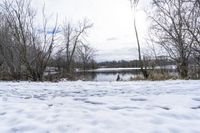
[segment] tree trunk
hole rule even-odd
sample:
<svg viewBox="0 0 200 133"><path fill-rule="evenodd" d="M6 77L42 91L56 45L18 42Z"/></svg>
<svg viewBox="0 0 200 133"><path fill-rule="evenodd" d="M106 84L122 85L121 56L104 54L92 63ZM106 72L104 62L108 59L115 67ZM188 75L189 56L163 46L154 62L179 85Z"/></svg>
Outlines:
<svg viewBox="0 0 200 133"><path fill-rule="evenodd" d="M137 29L136 22L135 13L134 15L134 28L137 42L138 48L139 63L140 68L143 75L145 79L148 79L149 74L148 74L147 70L143 68L144 66L143 62L144 64L143 60L142 62L141 51L139 37Z"/></svg>
<svg viewBox="0 0 200 133"><path fill-rule="evenodd" d="M185 60L184 62L182 62L179 64L178 64L177 68L178 66L178 73L181 78L184 79L188 78L188 64Z"/></svg>

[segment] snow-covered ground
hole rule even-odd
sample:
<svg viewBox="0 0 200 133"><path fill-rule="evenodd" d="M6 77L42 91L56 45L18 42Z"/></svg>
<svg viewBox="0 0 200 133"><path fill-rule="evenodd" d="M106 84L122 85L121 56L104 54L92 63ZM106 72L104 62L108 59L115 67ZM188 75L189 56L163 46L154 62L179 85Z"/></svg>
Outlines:
<svg viewBox="0 0 200 133"><path fill-rule="evenodd" d="M75 82L46 83L18 82L0 82L0 133L139 133L200 133L200 81L186 81L178 80L176 81L161 81L157 82L145 81L123 82L83 82L79 81Z"/></svg>

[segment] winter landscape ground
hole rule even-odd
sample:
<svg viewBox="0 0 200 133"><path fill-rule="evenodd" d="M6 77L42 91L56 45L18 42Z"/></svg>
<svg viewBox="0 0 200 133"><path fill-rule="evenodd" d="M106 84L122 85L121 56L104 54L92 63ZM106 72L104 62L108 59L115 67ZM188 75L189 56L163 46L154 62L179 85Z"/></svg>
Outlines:
<svg viewBox="0 0 200 133"><path fill-rule="evenodd" d="M200 81L188 80L177 80L175 81L144 81L122 82L84 82L80 81L72 82L66 82L52 83L46 82L42 83L26 82L0 82L0 132L3 133L139 133L200 133Z"/></svg>

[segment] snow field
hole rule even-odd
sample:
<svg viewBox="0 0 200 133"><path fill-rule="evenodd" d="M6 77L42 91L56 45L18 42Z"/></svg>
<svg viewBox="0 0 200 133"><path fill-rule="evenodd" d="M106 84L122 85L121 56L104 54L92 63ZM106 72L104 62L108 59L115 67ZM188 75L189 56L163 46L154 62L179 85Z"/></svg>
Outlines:
<svg viewBox="0 0 200 133"><path fill-rule="evenodd" d="M190 80L186 81L182 80L177 80L175 81L144 81L122 82L84 82L80 81L74 82L66 82L52 83L46 82L42 83L26 82L0 82L0 132L3 133L162 133L200 133L200 81L196 81Z"/></svg>

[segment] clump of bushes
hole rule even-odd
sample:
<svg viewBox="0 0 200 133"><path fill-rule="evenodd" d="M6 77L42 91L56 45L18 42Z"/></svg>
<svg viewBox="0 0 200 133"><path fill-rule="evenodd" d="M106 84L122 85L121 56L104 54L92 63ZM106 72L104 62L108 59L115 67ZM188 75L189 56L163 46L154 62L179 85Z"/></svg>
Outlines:
<svg viewBox="0 0 200 133"><path fill-rule="evenodd" d="M174 75L169 75L171 74L164 72L166 73L156 72L152 72L154 73L150 73L148 77L148 79L145 79L142 75L138 75L130 78L132 79L130 79L131 81L136 80L148 80L155 81L164 80L175 79L173 80L178 79L178 77Z"/></svg>

